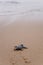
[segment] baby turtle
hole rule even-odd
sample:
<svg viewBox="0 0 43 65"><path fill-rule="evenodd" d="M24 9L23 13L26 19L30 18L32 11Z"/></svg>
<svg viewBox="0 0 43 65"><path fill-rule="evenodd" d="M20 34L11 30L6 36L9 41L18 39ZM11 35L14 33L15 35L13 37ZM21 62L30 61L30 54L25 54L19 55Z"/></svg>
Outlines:
<svg viewBox="0 0 43 65"><path fill-rule="evenodd" d="M21 45L15 46L14 50L19 50L26 49L28 48L23 45L23 44L19 44Z"/></svg>

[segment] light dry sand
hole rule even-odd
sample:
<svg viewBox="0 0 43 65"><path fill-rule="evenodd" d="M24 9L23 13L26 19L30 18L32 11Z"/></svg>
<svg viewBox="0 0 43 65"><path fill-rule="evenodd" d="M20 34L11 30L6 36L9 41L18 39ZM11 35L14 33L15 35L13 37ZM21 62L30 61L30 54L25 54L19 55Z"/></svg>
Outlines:
<svg viewBox="0 0 43 65"><path fill-rule="evenodd" d="M26 22L25 21L21 22L17 22L7 25L9 26L4 27L4 28L0 26L0 65L43 65L43 23L41 22L33 23L35 22L28 22L30 21ZM29 48L27 49L22 50L24 51L15 51L13 50L15 45L17 45L21 43L19 42L23 42L23 44L27 47Z"/></svg>

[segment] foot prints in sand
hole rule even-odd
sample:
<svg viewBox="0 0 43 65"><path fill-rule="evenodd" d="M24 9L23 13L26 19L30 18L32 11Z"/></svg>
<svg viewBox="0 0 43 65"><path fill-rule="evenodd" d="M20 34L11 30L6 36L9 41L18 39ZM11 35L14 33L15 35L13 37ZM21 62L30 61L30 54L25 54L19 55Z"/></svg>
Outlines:
<svg viewBox="0 0 43 65"><path fill-rule="evenodd" d="M31 63L31 59L30 61L27 57L21 55L23 54L21 52L23 51L15 51L14 57L13 55L10 60L11 65L27 65Z"/></svg>

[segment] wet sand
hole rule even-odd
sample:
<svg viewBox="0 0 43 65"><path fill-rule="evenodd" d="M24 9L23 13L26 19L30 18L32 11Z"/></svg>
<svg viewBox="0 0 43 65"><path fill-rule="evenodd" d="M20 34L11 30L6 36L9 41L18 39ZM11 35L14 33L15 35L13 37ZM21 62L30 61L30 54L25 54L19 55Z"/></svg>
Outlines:
<svg viewBox="0 0 43 65"><path fill-rule="evenodd" d="M26 22L24 21L23 21L19 22L21 21L16 21L16 22L8 25L4 27L1 27L0 25L0 65L43 65L43 22L42 24L43 20L41 23L41 21L39 22L40 21L34 22L30 21L32 22L28 21ZM24 49L23 51L15 51L13 50L15 45L17 45L21 43L22 41L23 43L28 49Z"/></svg>

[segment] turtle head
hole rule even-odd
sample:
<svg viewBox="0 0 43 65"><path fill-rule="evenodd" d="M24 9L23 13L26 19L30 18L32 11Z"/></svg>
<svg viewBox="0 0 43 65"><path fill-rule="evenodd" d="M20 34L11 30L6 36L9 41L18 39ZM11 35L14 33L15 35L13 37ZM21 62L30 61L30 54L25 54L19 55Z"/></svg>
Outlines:
<svg viewBox="0 0 43 65"><path fill-rule="evenodd" d="M20 45L23 47L23 44Z"/></svg>

